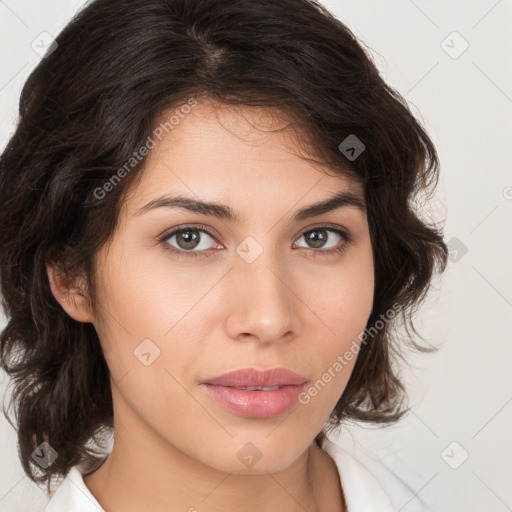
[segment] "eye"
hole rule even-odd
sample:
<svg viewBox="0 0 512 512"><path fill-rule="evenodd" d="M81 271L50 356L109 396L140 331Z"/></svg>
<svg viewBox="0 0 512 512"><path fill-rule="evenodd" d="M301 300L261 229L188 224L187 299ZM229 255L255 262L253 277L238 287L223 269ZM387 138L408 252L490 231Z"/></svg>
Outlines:
<svg viewBox="0 0 512 512"><path fill-rule="evenodd" d="M179 258L200 257L207 257L209 249L218 249L215 246L216 237L204 226L185 226L173 229L170 233L165 234L159 239L159 243L163 245L164 249L172 253ZM297 246L305 249L314 256L318 255L322 255L326 256L335 253L342 253L353 241L352 235L348 232L337 227L329 226L320 226L308 230L302 233L301 238L305 238L306 242L309 246Z"/></svg>
<svg viewBox="0 0 512 512"><path fill-rule="evenodd" d="M171 233L165 235L158 241L163 244L165 249L170 251L180 257L197 257L199 253L203 253L210 249L212 242L215 238L207 229L195 226L185 226L178 229L174 229Z"/></svg>
<svg viewBox="0 0 512 512"><path fill-rule="evenodd" d="M319 253L330 254L334 252L343 252L352 241L352 236L348 233L338 228L327 226L319 226L311 229L303 233L300 238L304 238L309 246L303 247L310 250L315 255ZM340 246L340 241L342 242Z"/></svg>

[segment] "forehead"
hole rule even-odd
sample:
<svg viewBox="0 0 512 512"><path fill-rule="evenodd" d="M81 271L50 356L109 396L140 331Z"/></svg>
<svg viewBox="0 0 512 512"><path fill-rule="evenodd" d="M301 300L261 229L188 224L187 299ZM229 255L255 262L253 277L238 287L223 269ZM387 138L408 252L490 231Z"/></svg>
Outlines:
<svg viewBox="0 0 512 512"><path fill-rule="evenodd" d="M176 192L226 203L232 202L236 198L253 203L265 203L266 199L284 199L283 194L296 200L305 195L310 199L323 198L334 191L347 190L359 195L363 195L363 187L359 180L337 172L333 168L315 161L308 161L304 156L316 160L303 133L292 129L290 118L283 111L243 106L232 106L203 102L178 117L174 116L174 124L164 125L173 116L174 110L163 112L156 120L154 126L164 132L159 137L153 136L154 144L146 159L129 206L130 211L138 210L147 200L168 192Z"/></svg>

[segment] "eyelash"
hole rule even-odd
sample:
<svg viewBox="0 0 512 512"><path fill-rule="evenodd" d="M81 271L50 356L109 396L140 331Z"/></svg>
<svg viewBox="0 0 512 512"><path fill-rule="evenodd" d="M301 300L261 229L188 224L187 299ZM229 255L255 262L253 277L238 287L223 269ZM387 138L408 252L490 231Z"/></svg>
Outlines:
<svg viewBox="0 0 512 512"><path fill-rule="evenodd" d="M204 232L215 240L216 236L205 226L199 225L187 225L177 228L173 228L172 232L167 232L158 239L158 244L161 244L165 250L180 258L190 258L205 257L206 250L198 251L191 251L179 250L170 246L167 242L171 237L181 232L189 230L194 230ZM353 242L353 237L349 232L342 230L338 227L330 225L324 225L311 228L301 233L299 238L312 231L325 229L325 230L334 232L340 235L344 242L340 247L329 249L306 249L314 258L320 254L327 256L337 253L342 254Z"/></svg>

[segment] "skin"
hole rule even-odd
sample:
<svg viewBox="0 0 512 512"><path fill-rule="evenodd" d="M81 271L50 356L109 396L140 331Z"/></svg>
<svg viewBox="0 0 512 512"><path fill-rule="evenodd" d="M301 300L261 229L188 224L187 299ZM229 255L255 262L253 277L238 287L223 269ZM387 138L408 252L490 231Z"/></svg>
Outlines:
<svg viewBox="0 0 512 512"><path fill-rule="evenodd" d="M199 383L203 380L240 367L289 368L315 383L364 330L372 308L375 275L366 213L350 205L294 224L290 222L294 212L345 189L363 198L362 184L299 158L291 132L265 132L283 124L262 109L224 107L203 102L193 109L148 155L145 168L123 204L114 237L97 255L98 315L88 308L85 299L48 267L53 293L70 316L81 322L92 322L98 333L112 377L115 441L107 462L83 480L105 510L168 512L170 503L175 511L338 511L346 509L335 461L313 442L345 388L355 362L355 357L312 399L274 418L254 419L231 413L213 401ZM136 216L135 211L161 195L180 193L193 198L225 204L238 212L242 220L238 224L178 208L158 208ZM312 245L305 232L329 223L351 232L353 240L341 254L321 252L347 243L329 227L324 245ZM160 244L159 236L185 224L203 224L214 236L194 230L201 239L199 247L190 249L177 235ZM151 339L161 354L147 367L133 353L144 339ZM249 264L235 250L250 235L264 251ZM243 465L236 454L247 443L252 443L262 456L251 468ZM203 252L203 256L180 258L165 250L164 245L183 251Z"/></svg>

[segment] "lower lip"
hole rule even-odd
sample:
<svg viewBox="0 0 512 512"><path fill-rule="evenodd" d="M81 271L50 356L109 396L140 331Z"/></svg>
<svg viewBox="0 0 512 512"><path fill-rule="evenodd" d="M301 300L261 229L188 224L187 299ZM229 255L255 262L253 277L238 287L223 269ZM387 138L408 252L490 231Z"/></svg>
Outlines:
<svg viewBox="0 0 512 512"><path fill-rule="evenodd" d="M267 391L251 391L239 389L233 387L217 386L209 384L203 384L208 393L221 405L228 410L244 417L257 418L266 418L278 416L292 407L298 401L298 397L305 388L306 383L299 385L290 385L284 386L277 390Z"/></svg>

